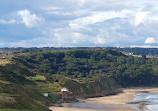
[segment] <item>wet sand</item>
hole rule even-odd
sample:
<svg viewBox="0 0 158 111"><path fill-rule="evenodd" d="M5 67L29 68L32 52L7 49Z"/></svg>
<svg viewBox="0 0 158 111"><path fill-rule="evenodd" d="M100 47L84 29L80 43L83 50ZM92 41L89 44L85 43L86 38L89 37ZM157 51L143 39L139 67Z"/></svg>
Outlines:
<svg viewBox="0 0 158 111"><path fill-rule="evenodd" d="M109 109L101 110L102 111L136 111L132 105L127 104L132 101L134 97L134 95L142 93L158 93L158 88L146 88L148 87L142 88L142 87L140 88L130 88L122 89L123 91L124 92L116 95L110 96L109 96L94 98L89 98L85 100L81 100L87 103L94 104L100 104L104 106L104 107L108 107L112 109ZM73 104L63 104L64 107L50 107L51 110L56 111L100 111L100 110L94 109L80 108L72 108L71 105Z"/></svg>
<svg viewBox="0 0 158 111"><path fill-rule="evenodd" d="M102 108L102 110L96 109L82 108L77 108L67 107L66 105L62 105L65 107L50 107L51 110L56 111L136 111L132 109L131 108L126 106L125 108L125 106L117 105L107 105L106 103L105 107L108 107L112 109L107 109L103 110Z"/></svg>

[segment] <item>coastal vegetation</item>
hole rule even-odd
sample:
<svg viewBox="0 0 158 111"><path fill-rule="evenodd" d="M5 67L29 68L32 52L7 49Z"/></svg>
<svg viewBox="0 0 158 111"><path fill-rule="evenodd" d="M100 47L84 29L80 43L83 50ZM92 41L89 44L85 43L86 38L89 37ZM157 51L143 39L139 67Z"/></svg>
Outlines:
<svg viewBox="0 0 158 111"><path fill-rule="evenodd" d="M48 49L40 50L27 51L25 50L23 54L17 54L12 57L6 65L0 65L0 109L9 109L31 111L48 111L47 105L49 105L60 99L60 90L62 87L66 87L72 91L74 96L83 97L89 97L109 95L115 94L120 92L119 87L142 86L158 86L158 58L146 58L145 56L141 57L127 56L118 51L113 50L105 48L93 48L91 49L82 49L60 50L46 50ZM48 97L44 97L42 93L47 93L50 95Z"/></svg>

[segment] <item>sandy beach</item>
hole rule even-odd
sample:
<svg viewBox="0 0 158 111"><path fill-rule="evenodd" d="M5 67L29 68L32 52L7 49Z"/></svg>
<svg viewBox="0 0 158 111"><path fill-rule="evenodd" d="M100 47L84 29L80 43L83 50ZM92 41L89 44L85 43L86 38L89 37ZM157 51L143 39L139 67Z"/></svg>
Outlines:
<svg viewBox="0 0 158 111"><path fill-rule="evenodd" d="M106 106L104 107L109 107L112 109L106 109L101 111L137 111L131 107L129 107L131 106L127 104L132 101L134 97L134 95L142 93L158 93L158 88L127 88L125 89L121 89L124 91L121 93L116 95L110 96L101 97L95 98L89 98L85 100L81 100L87 103L94 104L100 104ZM72 108L70 104L63 104L64 107L50 107L51 110L56 111L82 111L80 110L85 111L100 111L96 109L79 108Z"/></svg>

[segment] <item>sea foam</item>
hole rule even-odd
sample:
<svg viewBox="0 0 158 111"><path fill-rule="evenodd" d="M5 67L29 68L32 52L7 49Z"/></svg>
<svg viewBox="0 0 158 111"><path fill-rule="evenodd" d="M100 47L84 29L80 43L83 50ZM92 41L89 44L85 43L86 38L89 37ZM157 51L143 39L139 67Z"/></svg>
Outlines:
<svg viewBox="0 0 158 111"><path fill-rule="evenodd" d="M141 110L140 108L139 111L158 111L158 94L157 93L149 94L151 93L146 93L144 94L138 94L134 96L133 102L146 102L150 105L146 105L144 109Z"/></svg>

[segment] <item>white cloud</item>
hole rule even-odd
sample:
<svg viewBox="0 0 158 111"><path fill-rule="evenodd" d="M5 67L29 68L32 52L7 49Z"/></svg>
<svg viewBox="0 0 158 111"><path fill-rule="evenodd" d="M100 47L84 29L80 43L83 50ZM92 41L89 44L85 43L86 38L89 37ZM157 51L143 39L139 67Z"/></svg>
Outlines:
<svg viewBox="0 0 158 111"><path fill-rule="evenodd" d="M4 20L5 19L0 19L0 24L15 24L16 22L16 20L12 19L8 21Z"/></svg>
<svg viewBox="0 0 158 111"><path fill-rule="evenodd" d="M31 14L29 10L20 10L22 11L18 11L18 15L22 18L22 23L24 23L26 27L30 28L38 26L42 21L42 19L35 14Z"/></svg>
<svg viewBox="0 0 158 111"><path fill-rule="evenodd" d="M44 10L48 11L61 10L63 8L52 6L51 7L47 7L41 8Z"/></svg>
<svg viewBox="0 0 158 111"><path fill-rule="evenodd" d="M66 28L56 29L54 30L52 29L50 34L48 36L42 37L37 37L33 39L25 40L21 40L17 42L12 42L11 41L10 46L19 47L23 46L24 47L49 47L47 46L52 47L61 47L70 46L68 47L75 46L80 44L84 44L82 45L87 46L87 43L89 43L89 38L91 38L87 35L86 35L79 33L74 32L70 29Z"/></svg>
<svg viewBox="0 0 158 111"><path fill-rule="evenodd" d="M0 21L1 24L7 24L8 22L2 19Z"/></svg>
<svg viewBox="0 0 158 111"><path fill-rule="evenodd" d="M44 47L49 46L50 47L55 46L53 42L52 42L50 38L46 37L38 37L31 39L27 40L23 40L12 42L9 43L9 46L12 47Z"/></svg>
<svg viewBox="0 0 158 111"><path fill-rule="evenodd" d="M155 39L152 37L148 37L145 42L147 44L151 44L156 43Z"/></svg>
<svg viewBox="0 0 158 111"><path fill-rule="evenodd" d="M84 35L80 33L72 33L72 38L71 42L72 44L76 44L82 42L84 42L85 35Z"/></svg>
<svg viewBox="0 0 158 111"><path fill-rule="evenodd" d="M84 5L86 2L86 0L80 0L78 1L80 6Z"/></svg>
<svg viewBox="0 0 158 111"><path fill-rule="evenodd" d="M102 22L106 20L115 18L120 17L118 18L123 18L127 16L132 13L131 11L127 10L123 10L119 12L114 11L106 12L93 12L93 13L92 15L81 18L80 18L70 21L69 26L71 27L75 27L73 26L77 27L81 27L83 25L88 25L97 23Z"/></svg>
<svg viewBox="0 0 158 111"><path fill-rule="evenodd" d="M65 16L69 16L73 14L69 12L64 12L53 10L52 11L48 11L45 13L52 15L52 14L55 15L62 16L60 15Z"/></svg>
<svg viewBox="0 0 158 111"><path fill-rule="evenodd" d="M116 46L144 45L145 44L149 45L153 45L158 41L156 37L154 37L158 35L158 16L157 12L158 8L157 1L155 0L150 1L144 0L139 1L137 0L74 0L67 0L69 1L61 0L33 0L22 1L16 0L12 3L14 3L15 7L7 7L10 3L6 0L7 1L2 1L0 9L2 10L6 9L4 14L4 11L0 11L1 16L0 23L1 27L4 27L1 24L7 24L5 27L9 24L24 24L19 26L3 28L0 30L1 38L7 38L5 40L13 46L61 46ZM24 8L24 7L28 10L18 10ZM152 37L144 38L148 35ZM26 40L26 35L29 36ZM2 5L7 3L8 5ZM22 27L28 27L27 29ZM35 9L36 13L33 12Z"/></svg>
<svg viewBox="0 0 158 111"><path fill-rule="evenodd" d="M11 42L10 45L16 47L21 47L21 46L25 47L29 47L30 44L29 43L27 40L21 40L23 41L15 42Z"/></svg>
<svg viewBox="0 0 158 111"><path fill-rule="evenodd" d="M127 0L126 1L124 0L77 0L80 8L81 6L85 8L86 6L86 8L90 8L94 9L99 10L99 8L108 10L111 9L119 9L121 7L123 10L126 6L126 8L131 8L132 7L131 3L132 5L131 1ZM72 0L74 1L76 0Z"/></svg>
<svg viewBox="0 0 158 111"><path fill-rule="evenodd" d="M97 36L96 39L95 37L93 43L96 44L105 44L107 41L105 38Z"/></svg>
<svg viewBox="0 0 158 111"><path fill-rule="evenodd" d="M131 22L136 26L137 26L141 24L147 25L151 25L152 23L152 26L154 22L154 24L157 23L158 23L158 14L157 13L153 13L149 11L139 11L137 12L138 11L135 12L136 14L133 13L135 17L134 18L134 22ZM133 20L132 18L131 20Z"/></svg>
<svg viewBox="0 0 158 111"><path fill-rule="evenodd" d="M140 11L136 13L135 19L135 23L133 23L137 26L142 23L147 19L147 12L142 12Z"/></svg>
<svg viewBox="0 0 158 111"><path fill-rule="evenodd" d="M55 44L58 46L73 46L78 44L87 43L89 36L86 35L78 32L76 32L69 28L62 28L58 29L52 30L52 35L51 39L54 43Z"/></svg>

